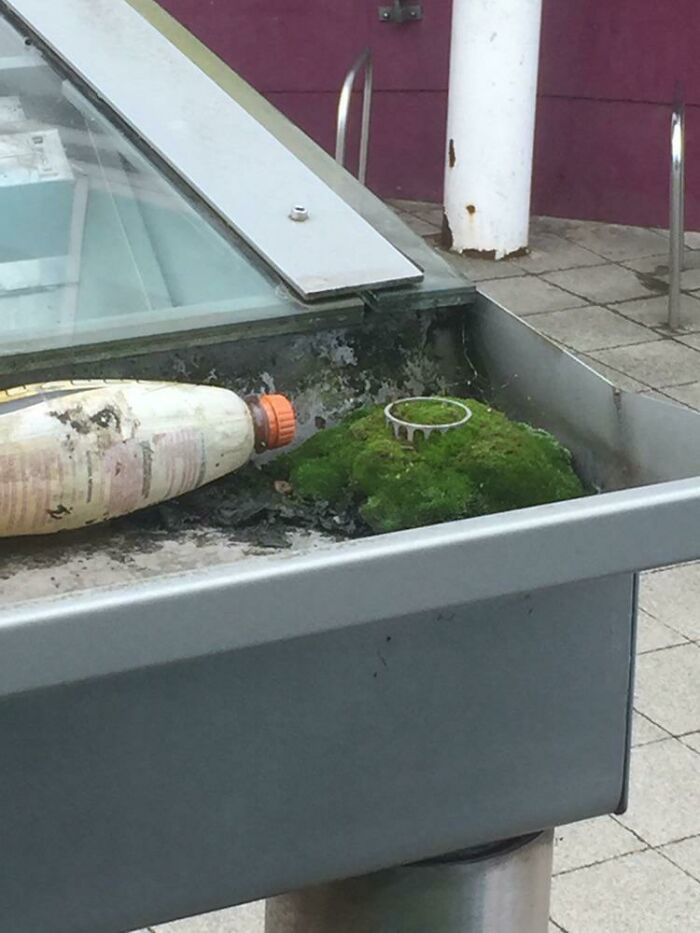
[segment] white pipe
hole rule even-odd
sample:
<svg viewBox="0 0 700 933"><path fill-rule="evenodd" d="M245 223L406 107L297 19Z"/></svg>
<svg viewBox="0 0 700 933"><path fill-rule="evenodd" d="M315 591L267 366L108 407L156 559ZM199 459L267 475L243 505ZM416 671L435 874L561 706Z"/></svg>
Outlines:
<svg viewBox="0 0 700 933"><path fill-rule="evenodd" d="M474 251L499 259L522 250L527 247L529 220L540 30L542 0L454 0L449 88L447 161L445 183L445 211L451 248L457 252Z"/></svg>

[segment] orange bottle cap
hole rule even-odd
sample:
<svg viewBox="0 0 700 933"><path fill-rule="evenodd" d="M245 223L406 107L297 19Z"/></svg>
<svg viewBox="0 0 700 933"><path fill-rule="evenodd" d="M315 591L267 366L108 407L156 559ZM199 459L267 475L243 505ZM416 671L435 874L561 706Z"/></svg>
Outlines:
<svg viewBox="0 0 700 933"><path fill-rule="evenodd" d="M266 445L268 449L283 447L292 442L296 433L296 417L292 404L285 396L277 394L261 395L259 401L267 417L268 427Z"/></svg>

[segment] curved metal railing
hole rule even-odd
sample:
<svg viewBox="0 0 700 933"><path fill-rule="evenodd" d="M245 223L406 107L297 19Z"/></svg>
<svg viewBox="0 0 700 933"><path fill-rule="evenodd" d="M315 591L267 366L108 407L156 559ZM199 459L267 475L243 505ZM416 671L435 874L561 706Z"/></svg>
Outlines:
<svg viewBox="0 0 700 933"><path fill-rule="evenodd" d="M668 327L673 330L678 330L680 326L681 296L681 277L684 259L685 169L685 105L679 102L674 109L671 122L671 174L670 178L669 261L669 294Z"/></svg>
<svg viewBox="0 0 700 933"><path fill-rule="evenodd" d="M345 77L338 102L335 158L341 165L345 166L347 128L350 106L354 84L360 71L364 66L364 78L358 176L360 182L365 185L368 158L369 138L373 85L373 72L372 55L370 49L365 49L352 66Z"/></svg>

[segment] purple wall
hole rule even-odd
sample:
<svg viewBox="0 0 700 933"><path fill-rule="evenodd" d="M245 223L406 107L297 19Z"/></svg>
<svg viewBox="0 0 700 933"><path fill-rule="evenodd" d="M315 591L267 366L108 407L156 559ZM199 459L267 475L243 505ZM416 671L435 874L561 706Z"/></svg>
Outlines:
<svg viewBox="0 0 700 933"><path fill-rule="evenodd" d="M381 0L227 0L159 0L214 51L329 151L334 149L335 121L338 93L347 70L366 46L373 48L375 59L375 87L368 185L383 195L440 201L444 156L451 0L425 0L426 20L401 27L379 21L377 10ZM351 132L359 127L359 98L354 111Z"/></svg>
<svg viewBox="0 0 700 933"><path fill-rule="evenodd" d="M668 137L670 108L676 81L683 81L688 106L688 227L700 230L700 152L694 160L694 139L700 135L700 0L586 0L545 0L533 201L535 213L657 225L666 224L668 189ZM440 201L443 171L451 0L424 0L425 20L399 27L378 22L378 0L265 0L160 0L180 20L328 150L333 150L336 98L345 73L360 50L369 44L375 55L376 87L368 181L371 187L384 196ZM354 129L360 117L356 106Z"/></svg>
<svg viewBox="0 0 700 933"><path fill-rule="evenodd" d="M587 0L544 0L544 10L534 196L534 208L540 212L641 224L668 225L668 196L670 109L677 80L683 83L687 105L687 221L690 228L700 229L700 150L694 146L700 131L700 2L696 0Z"/></svg>

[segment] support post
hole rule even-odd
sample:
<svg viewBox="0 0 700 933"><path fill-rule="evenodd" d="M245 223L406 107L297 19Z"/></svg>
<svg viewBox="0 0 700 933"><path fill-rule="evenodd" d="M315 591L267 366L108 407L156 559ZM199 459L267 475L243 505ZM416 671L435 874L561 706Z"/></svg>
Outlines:
<svg viewBox="0 0 700 933"><path fill-rule="evenodd" d="M523 252L527 248L529 220L542 0L454 0L449 87L444 239L447 246L455 251L483 254L485 258L498 259Z"/></svg>
<svg viewBox="0 0 700 933"><path fill-rule="evenodd" d="M380 931L409 933L547 933L552 863L553 833L549 831L454 856L381 872L363 877L316 887L270 899L266 906L266 933L375 933Z"/></svg>

